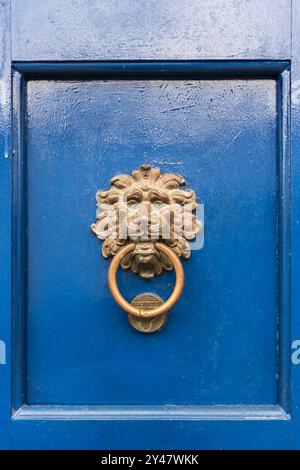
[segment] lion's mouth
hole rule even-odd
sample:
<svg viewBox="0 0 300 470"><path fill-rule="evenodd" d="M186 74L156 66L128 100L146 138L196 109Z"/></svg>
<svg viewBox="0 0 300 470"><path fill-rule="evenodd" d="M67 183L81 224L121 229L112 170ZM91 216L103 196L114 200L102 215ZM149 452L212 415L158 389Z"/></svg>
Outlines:
<svg viewBox="0 0 300 470"><path fill-rule="evenodd" d="M121 266L125 269L131 269L134 273L138 274L142 277L147 279L152 278L156 275L160 274L163 269L168 270L172 270L172 265L167 257L156 250L154 243L146 242L137 242L134 250L126 256L124 258L121 263Z"/></svg>
<svg viewBox="0 0 300 470"><path fill-rule="evenodd" d="M156 254L157 252L155 248L154 243L144 242L140 242L138 243L137 243L135 248L133 252L133 255L147 256Z"/></svg>

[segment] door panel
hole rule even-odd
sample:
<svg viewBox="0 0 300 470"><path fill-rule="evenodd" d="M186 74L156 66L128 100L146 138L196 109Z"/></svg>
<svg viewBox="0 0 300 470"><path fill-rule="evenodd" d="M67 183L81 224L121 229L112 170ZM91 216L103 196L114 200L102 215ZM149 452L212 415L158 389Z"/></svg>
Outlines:
<svg viewBox="0 0 300 470"><path fill-rule="evenodd" d="M299 336L298 186L299 62L299 39L296 26L293 30L290 0L185 2L50 1L46 2L5 0L0 9L0 22L3 33L3 53L0 58L1 124L0 195L0 338L7 355L0 367L0 448L170 449L299 448L299 381L297 343ZM109 261L101 257L101 243L94 238L89 226L95 219L95 192L100 188L107 189L114 174L131 172L145 162L166 172L180 173L205 207L205 240L203 249L193 251L190 259L184 263L186 281L183 295L169 316L166 329L154 335L143 335L130 328L124 311L118 308L108 291L107 276ZM166 299L174 286L174 273L167 273L149 282L122 270L117 278L123 294L129 301L139 292L155 292ZM295 26L300 22L300 6L292 1Z"/></svg>
<svg viewBox="0 0 300 470"><path fill-rule="evenodd" d="M179 0L152 0L135 2L131 0L125 0L121 2L117 0L85 1L84 6L80 0L54 0L43 2L36 0L12 0L12 14L13 18L12 31L14 40L12 45L13 59L18 61L123 60L149 60L228 59L285 59L290 57L291 46L290 25L291 5L289 0L275 0L271 2L258 0L225 0ZM35 33L38 24L38 34Z"/></svg>
<svg viewBox="0 0 300 470"><path fill-rule="evenodd" d="M269 79L238 80L166 81L29 81L27 87L26 118L28 215L27 350L27 399L29 404L190 404L274 404L278 402L276 371L277 366L276 335L276 81ZM185 267L186 283L184 294L170 316L168 327L158 334L146 337L131 329L124 313L115 306L107 287L107 263L99 255L100 247L89 230L95 211L94 197L98 187L105 188L113 174L128 172L146 162L159 167L165 172L180 172L205 203L207 231L204 251L194 251ZM172 288L173 276L167 273L153 281L138 280L137 276L122 272L120 277L124 295L130 300L140 292L151 291L166 296Z"/></svg>

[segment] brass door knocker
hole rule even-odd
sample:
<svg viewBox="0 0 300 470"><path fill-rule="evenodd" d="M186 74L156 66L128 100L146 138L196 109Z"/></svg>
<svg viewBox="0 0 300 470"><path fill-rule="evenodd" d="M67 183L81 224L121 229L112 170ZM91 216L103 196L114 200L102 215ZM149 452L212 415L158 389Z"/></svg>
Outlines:
<svg viewBox="0 0 300 470"><path fill-rule="evenodd" d="M91 225L91 229L103 243L102 248L102 254L105 258L113 257L108 274L108 286L113 297L120 307L127 312L130 324L139 331L150 333L161 329L166 321L168 313L178 300L184 287L184 272L180 258L188 259L191 253L190 242L202 229L202 222L196 218L195 212L197 205L194 191L180 189L185 182L182 176L177 174L161 174L159 169L143 164L138 170L133 171L131 176L126 174L116 175L111 181L112 188L107 191L99 190L96 195L97 207L97 215L96 222ZM161 274L164 270L169 271L174 268L176 275L176 281L174 289L169 298L165 301L155 294L141 294L128 303L119 291L116 278L118 266L131 271L145 279L150 279Z"/></svg>

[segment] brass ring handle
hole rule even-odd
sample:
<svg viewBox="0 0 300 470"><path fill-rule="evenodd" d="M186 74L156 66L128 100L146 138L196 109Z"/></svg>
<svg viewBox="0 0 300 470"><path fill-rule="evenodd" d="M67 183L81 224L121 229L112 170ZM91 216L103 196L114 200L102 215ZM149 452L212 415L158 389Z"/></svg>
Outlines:
<svg viewBox="0 0 300 470"><path fill-rule="evenodd" d="M169 298L162 304L150 310L148 309L142 309L135 307L127 302L122 295L119 290L116 277L118 268L123 258L130 252L134 250L136 244L132 243L126 245L115 255L111 262L108 274L108 283L110 291L114 299L118 304L122 308L130 315L141 318L142 317L153 318L166 313L173 307L178 300L182 292L184 285L184 271L180 260L174 251L165 244L157 242L155 245L156 249L168 257L172 263L176 274L176 281L174 289Z"/></svg>

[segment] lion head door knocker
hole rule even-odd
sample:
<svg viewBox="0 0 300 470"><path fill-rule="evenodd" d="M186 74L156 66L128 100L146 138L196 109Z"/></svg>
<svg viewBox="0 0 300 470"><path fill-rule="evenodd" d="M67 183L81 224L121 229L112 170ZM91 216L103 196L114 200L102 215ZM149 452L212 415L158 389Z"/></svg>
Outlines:
<svg viewBox="0 0 300 470"><path fill-rule="evenodd" d="M184 272L180 258L187 259L191 256L191 249L189 241L195 239L197 234L203 231L203 222L194 214L197 207L195 193L191 190L184 190L180 188L185 182L181 175L175 174L161 173L159 169L143 164L139 169L132 172L131 176L127 174L117 175L110 180L112 188L107 191L99 190L96 195L97 207L97 219L91 228L98 238L103 241L102 254L105 258L112 257L108 275L108 283L111 294L115 300L127 313L130 324L139 331L150 333L161 329L165 323L169 311L178 300L182 292L184 284ZM174 268L176 275L176 281L174 289L170 297L165 302L156 294L141 294L134 298L131 303L127 302L118 289L116 276L119 265L126 270L130 270L145 279L150 279Z"/></svg>

